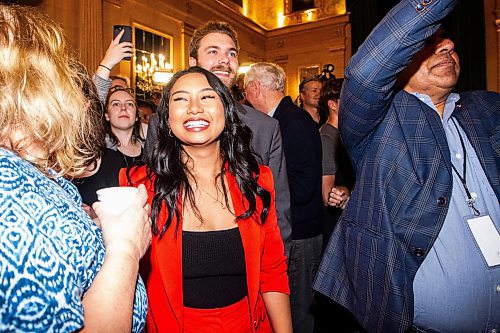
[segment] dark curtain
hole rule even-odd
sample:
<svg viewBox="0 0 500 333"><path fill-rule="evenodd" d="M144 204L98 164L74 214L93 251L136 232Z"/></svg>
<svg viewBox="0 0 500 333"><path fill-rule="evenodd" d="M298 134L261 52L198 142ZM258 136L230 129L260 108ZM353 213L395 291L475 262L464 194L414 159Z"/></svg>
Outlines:
<svg viewBox="0 0 500 333"><path fill-rule="evenodd" d="M484 5L483 1L459 1L454 11L446 21L445 24L447 31L451 34L452 38L455 43L457 52L460 57L461 69L460 78L456 88L456 92L471 90L486 89L486 63L484 13ZM347 9L351 14L351 23L352 49L354 53L375 26L391 8L399 2L398 0L346 0Z"/></svg>

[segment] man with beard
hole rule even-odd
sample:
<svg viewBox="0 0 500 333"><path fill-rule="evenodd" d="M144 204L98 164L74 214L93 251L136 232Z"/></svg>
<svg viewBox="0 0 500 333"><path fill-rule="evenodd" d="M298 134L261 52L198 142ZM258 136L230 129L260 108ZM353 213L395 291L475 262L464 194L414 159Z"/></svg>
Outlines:
<svg viewBox="0 0 500 333"><path fill-rule="evenodd" d="M289 257L291 242L291 233L290 198L286 168L279 123L274 119L250 107L238 104L240 120L252 130L252 147L257 156L259 163L269 166L273 174L276 196L276 208L281 235L285 246L285 255ZM189 66L199 66L214 73L229 89L235 84L239 67L238 55L239 49L237 34L227 22L209 21L195 30L189 46L190 57ZM157 115L153 115L150 120L145 149L145 155L149 156L152 152L157 141L156 129L158 125Z"/></svg>
<svg viewBox="0 0 500 333"><path fill-rule="evenodd" d="M314 288L349 309L368 332L496 332L500 330L500 205L500 94L492 92L478 91L453 93L460 71L459 60L452 41L439 30L441 20L451 12L459 0L401 0L377 26L352 58L345 72L345 81L341 92L339 122L342 140L355 164L356 182L349 201L332 235L315 282Z"/></svg>

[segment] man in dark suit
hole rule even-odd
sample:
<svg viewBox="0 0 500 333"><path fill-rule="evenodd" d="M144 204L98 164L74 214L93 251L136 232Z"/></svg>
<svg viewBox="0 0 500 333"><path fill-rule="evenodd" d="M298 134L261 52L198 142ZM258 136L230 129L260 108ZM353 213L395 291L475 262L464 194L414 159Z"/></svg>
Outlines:
<svg viewBox="0 0 500 333"><path fill-rule="evenodd" d="M281 234L285 247L285 254L288 258L290 251L292 230L290 212L290 196L286 171L285 156L283 152L281 135L278 122L273 119L250 107L238 104L240 120L252 130L253 135L251 145L257 156L259 163L269 166L273 174L276 194L276 210ZM239 46L236 33L227 22L209 21L195 30L189 46L190 57L189 66L198 66L210 71L219 77L224 84L230 89L235 83L239 66L238 58ZM149 156L153 150L157 137L156 130L158 126L157 116L153 115L150 121L145 147L145 155Z"/></svg>
<svg viewBox="0 0 500 333"><path fill-rule="evenodd" d="M257 109L278 120L282 134L283 146L287 162L287 170L290 189L292 220L292 248L289 262L290 290L290 298L292 314L293 329L295 333L312 333L314 328L313 297L312 283L320 261L322 246L322 149L320 137L317 125L308 113L295 105L290 97L284 95L285 77L284 70L275 64L265 63L259 63L252 65L245 77L245 87L247 99Z"/></svg>
<svg viewBox="0 0 500 333"><path fill-rule="evenodd" d="M350 199L333 233L315 282L314 288L350 310L362 326L370 332L492 332L500 330L500 204L500 94L482 91L452 93L460 72L459 60L452 41L441 33L439 22L451 12L458 0L403 0L391 10L358 50L346 68L340 103L339 125L343 141L355 164L356 182Z"/></svg>

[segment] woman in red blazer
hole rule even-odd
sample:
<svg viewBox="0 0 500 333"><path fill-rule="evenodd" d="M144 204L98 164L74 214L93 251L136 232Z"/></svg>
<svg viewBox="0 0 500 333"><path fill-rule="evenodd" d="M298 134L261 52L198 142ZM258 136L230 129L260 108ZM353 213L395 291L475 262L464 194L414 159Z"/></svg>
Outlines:
<svg viewBox="0 0 500 333"><path fill-rule="evenodd" d="M224 84L213 74L197 66L176 74L166 87L159 111L158 142L146 166L125 170L120 173L120 185L132 185L145 184L149 192L149 202L152 206L153 238L149 259L151 267L147 284L149 303L147 326L149 332L292 332L286 259L276 217L273 178L269 168L258 165L250 149L251 131L238 119L235 104Z"/></svg>

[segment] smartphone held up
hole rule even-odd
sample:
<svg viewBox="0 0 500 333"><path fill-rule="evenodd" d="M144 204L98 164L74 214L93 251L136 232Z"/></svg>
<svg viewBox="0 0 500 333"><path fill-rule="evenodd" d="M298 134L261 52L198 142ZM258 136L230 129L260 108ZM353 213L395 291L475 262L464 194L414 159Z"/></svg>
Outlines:
<svg viewBox="0 0 500 333"><path fill-rule="evenodd" d="M124 32L123 33L120 39L119 43L126 42L132 42L132 28L131 26L123 25L114 25L113 28L113 39L114 39L119 35L122 30ZM122 59L124 60L131 60L131 56L127 56Z"/></svg>

